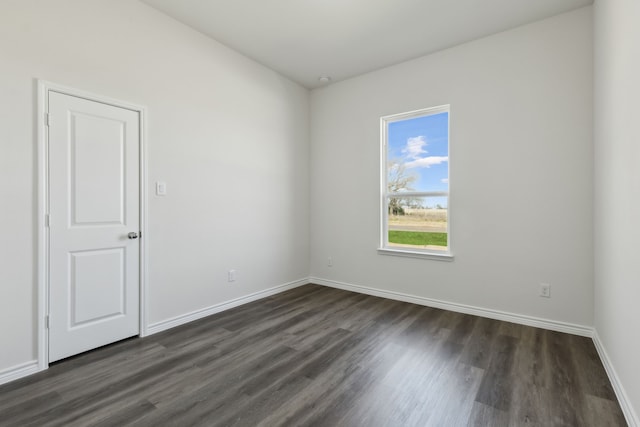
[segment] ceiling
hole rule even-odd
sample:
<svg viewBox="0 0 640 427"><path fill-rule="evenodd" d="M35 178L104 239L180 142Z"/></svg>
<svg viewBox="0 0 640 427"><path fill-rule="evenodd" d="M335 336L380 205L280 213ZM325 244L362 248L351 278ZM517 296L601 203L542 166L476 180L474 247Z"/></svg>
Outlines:
<svg viewBox="0 0 640 427"><path fill-rule="evenodd" d="M142 1L239 52L275 70L308 88L314 88L324 85L317 78L329 75L334 82L424 55L465 42L591 4L594 0L142 0Z"/></svg>

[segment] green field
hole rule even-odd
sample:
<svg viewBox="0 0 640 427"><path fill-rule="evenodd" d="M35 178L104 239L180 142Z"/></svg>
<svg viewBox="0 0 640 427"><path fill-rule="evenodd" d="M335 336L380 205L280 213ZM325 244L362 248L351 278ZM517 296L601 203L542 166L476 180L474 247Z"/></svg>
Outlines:
<svg viewBox="0 0 640 427"><path fill-rule="evenodd" d="M390 243L403 244L421 246L431 245L442 246L447 246L447 233L437 232L423 232L390 230L388 238Z"/></svg>

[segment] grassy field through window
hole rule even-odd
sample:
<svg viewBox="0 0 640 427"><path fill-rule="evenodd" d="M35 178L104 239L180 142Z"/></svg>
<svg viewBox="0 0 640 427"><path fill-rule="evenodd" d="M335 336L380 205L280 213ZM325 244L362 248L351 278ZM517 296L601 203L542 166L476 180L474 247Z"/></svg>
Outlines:
<svg viewBox="0 0 640 427"><path fill-rule="evenodd" d="M388 217L388 242L390 246L411 247L422 249L446 250L448 246L448 209L439 208L408 208L406 207L402 209L402 213L397 215L391 214Z"/></svg>
<svg viewBox="0 0 640 427"><path fill-rule="evenodd" d="M447 233L437 232L428 232L408 231L390 230L388 239L390 243L419 246L425 246L429 245L434 246L447 246Z"/></svg>

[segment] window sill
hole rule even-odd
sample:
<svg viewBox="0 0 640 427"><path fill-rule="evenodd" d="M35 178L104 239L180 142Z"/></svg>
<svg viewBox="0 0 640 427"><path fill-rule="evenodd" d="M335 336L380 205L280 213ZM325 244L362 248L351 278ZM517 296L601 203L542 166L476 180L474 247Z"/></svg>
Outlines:
<svg viewBox="0 0 640 427"><path fill-rule="evenodd" d="M430 252L424 252L407 250L384 248L378 248L377 252L381 255L395 256L404 257L414 258L435 260L440 261L451 262L454 260L454 256L448 253L446 254L442 254Z"/></svg>

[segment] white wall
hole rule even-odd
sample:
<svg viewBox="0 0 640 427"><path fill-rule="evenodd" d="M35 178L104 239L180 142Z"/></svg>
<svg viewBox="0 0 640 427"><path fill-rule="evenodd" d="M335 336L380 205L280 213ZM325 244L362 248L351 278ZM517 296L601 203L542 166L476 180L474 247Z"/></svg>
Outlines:
<svg viewBox="0 0 640 427"><path fill-rule="evenodd" d="M584 8L312 91L311 98L311 275L324 279L582 325L593 325L592 170L592 43L591 8ZM451 206L453 263L378 255L379 233L379 117L444 104L451 104ZM538 282L552 283L551 300L538 297ZM333 257L333 267L326 266L328 256Z"/></svg>
<svg viewBox="0 0 640 427"><path fill-rule="evenodd" d="M156 179L167 181L168 196L161 198L149 196L149 279L149 321L153 323L308 276L308 91L275 73L138 2L127 0L3 0L0 4L0 302L0 372L36 359L36 168L35 79L39 78L148 107L148 149L150 192ZM236 268L239 279L232 285L227 283L227 269Z"/></svg>
<svg viewBox="0 0 640 427"><path fill-rule="evenodd" d="M640 263L638 259L640 236L640 101L640 4L637 0L596 0L594 7L595 73L595 133L595 328L630 402L634 409L635 424L640 425L640 370L637 365L640 360L640 341L637 336L640 323Z"/></svg>

